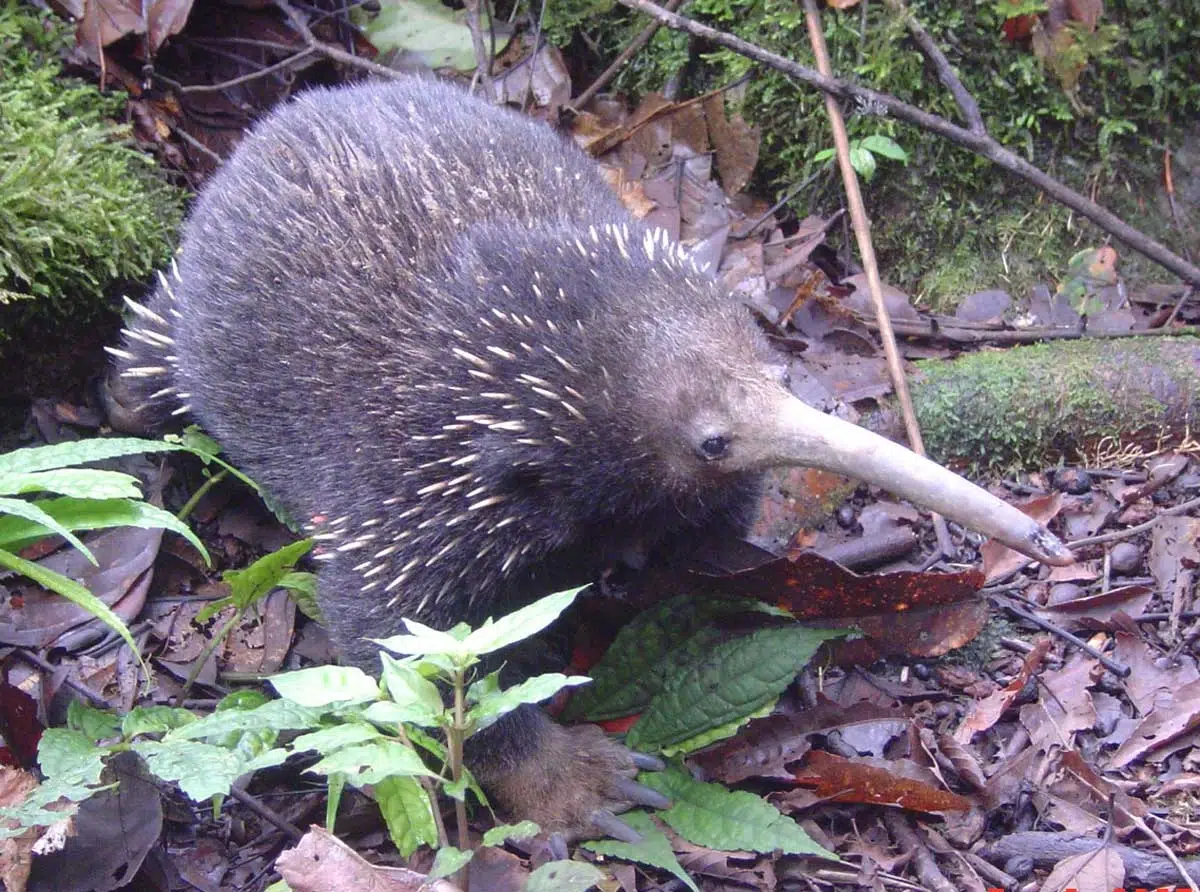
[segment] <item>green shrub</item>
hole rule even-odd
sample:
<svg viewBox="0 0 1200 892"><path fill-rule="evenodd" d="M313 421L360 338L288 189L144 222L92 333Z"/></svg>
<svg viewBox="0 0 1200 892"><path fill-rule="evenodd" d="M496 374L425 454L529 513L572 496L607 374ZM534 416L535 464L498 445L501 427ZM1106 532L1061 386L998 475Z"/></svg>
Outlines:
<svg viewBox="0 0 1200 892"><path fill-rule="evenodd" d="M103 94L93 86L62 77L57 52L69 41L61 26L13 0L0 0L0 304L24 302L18 313L8 308L5 328L12 328L32 312L87 319L101 305L104 292L115 283L143 279L168 259L182 214L184 193L155 175L153 161L130 145L129 129L108 120L123 108L124 96Z"/></svg>

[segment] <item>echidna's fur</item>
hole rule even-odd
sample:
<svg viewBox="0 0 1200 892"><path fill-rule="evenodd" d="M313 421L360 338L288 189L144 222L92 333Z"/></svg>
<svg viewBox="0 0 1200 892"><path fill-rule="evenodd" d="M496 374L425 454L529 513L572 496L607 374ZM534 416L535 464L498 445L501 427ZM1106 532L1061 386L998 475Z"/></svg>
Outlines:
<svg viewBox="0 0 1200 892"><path fill-rule="evenodd" d="M150 423L188 411L322 541L322 610L345 654L368 668L378 664L365 640L395 633L406 615L440 626L485 616L588 576L619 557L742 508L756 477L708 471L694 448L727 404L766 384L764 342L745 311L669 243L665 235L630 220L586 156L543 126L428 79L306 93L255 128L203 191L186 226L179 263L135 316L119 361Z"/></svg>

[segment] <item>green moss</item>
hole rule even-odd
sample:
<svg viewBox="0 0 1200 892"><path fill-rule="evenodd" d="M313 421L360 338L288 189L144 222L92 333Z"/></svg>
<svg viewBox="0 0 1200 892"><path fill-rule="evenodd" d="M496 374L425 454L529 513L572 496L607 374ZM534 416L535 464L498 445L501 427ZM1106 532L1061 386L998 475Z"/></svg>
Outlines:
<svg viewBox="0 0 1200 892"><path fill-rule="evenodd" d="M1106 4L1101 27L1095 34L1078 33L1068 58L1046 67L1026 46L1009 44L1002 35L1003 21L1013 8L1006 2L961 4L917 0L909 4L976 98L993 137L1078 190L1120 210L1133 223L1178 245L1179 231L1171 232L1169 216L1137 202L1159 182L1162 147L1174 123L1200 119L1200 81L1191 69L1200 35L1200 4L1163 4L1142 0ZM979 288L1004 286L1020 295L1033 283L1057 276L1077 249L1104 239L1095 228L981 158L942 139L850 105L845 108L851 140L878 133L893 138L910 153L908 166L885 160L867 190L880 257L888 280L940 310ZM823 21L835 72L956 121L962 120L952 100L897 18L881 3L863 4L845 12L823 9ZM764 128L756 190L779 195L816 172L815 153L832 145L821 94L754 65L755 76L745 89L742 112ZM801 6L789 0L693 0L686 14L813 67ZM648 20L617 7L600 16L592 0L561 0L546 7L561 36L576 28L588 34L586 42L611 59ZM633 94L660 89L687 58L688 37L664 30L627 67L616 86ZM689 94L732 82L753 67L743 57L702 45L699 64L690 67ZM797 214L827 213L843 204L839 177L830 171L792 203ZM1078 83L1068 88L1059 76L1068 62L1082 65ZM1137 272L1163 273L1148 265Z"/></svg>
<svg viewBox="0 0 1200 892"><path fill-rule="evenodd" d="M0 304L6 304L0 341L31 318L89 317L102 305L105 291L115 283L143 279L169 258L183 208L184 193L156 176L153 161L130 145L129 130L108 120L123 108L124 96L101 94L95 87L63 78L56 54L68 39L57 24L13 0L0 0Z"/></svg>

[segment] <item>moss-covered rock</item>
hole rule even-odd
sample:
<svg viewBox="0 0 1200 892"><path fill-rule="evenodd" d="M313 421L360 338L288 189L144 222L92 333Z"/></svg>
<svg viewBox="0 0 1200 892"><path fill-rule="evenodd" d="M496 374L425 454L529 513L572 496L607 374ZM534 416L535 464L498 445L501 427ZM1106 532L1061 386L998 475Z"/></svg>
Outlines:
<svg viewBox="0 0 1200 892"><path fill-rule="evenodd" d="M918 362L919 373L912 385L913 401L929 457L979 471L1007 471L1023 468L1041 468L1062 460L1073 462L1095 460L1102 465L1122 450L1139 449L1147 451L1176 445L1193 430L1200 415L1200 339L1149 337L1112 340L1059 341L1004 350L972 353L953 361Z"/></svg>
<svg viewBox="0 0 1200 892"><path fill-rule="evenodd" d="M93 86L62 77L57 54L69 39L57 23L15 0L0 0L0 346L28 321L55 318L87 319L95 314L113 283L142 280L169 258L183 210L184 192L167 184L156 172L153 161L129 144L129 128L111 122L123 106L124 97L105 95Z"/></svg>

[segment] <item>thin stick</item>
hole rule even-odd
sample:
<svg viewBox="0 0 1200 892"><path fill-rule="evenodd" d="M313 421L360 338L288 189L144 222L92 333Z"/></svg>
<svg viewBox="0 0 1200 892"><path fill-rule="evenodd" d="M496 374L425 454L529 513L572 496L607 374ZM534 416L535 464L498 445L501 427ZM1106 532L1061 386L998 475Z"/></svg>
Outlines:
<svg viewBox="0 0 1200 892"><path fill-rule="evenodd" d="M645 27L587 89L569 105L577 111L583 108L613 79L635 54L643 48L661 27L661 23L654 21ZM664 8L670 11L676 11L686 0L668 0Z"/></svg>
<svg viewBox="0 0 1200 892"><path fill-rule="evenodd" d="M898 347L884 299L881 279L870 233L870 223L856 173L851 162L849 141L843 116L837 100L827 92L824 99L832 130L837 158L847 198L850 217L864 268L890 376L897 396L910 446L917 455L925 457L924 444L913 406ZM807 29L819 72L826 77L832 77L832 71L821 25L820 15L815 0L804 0ZM953 548L944 520L935 513L934 520L939 546L940 556L952 554Z"/></svg>

